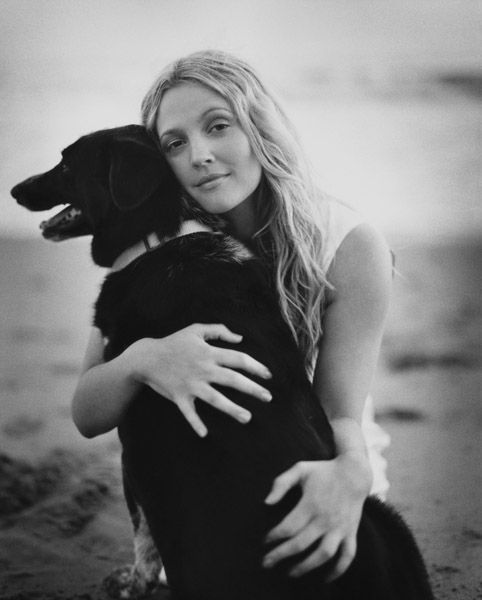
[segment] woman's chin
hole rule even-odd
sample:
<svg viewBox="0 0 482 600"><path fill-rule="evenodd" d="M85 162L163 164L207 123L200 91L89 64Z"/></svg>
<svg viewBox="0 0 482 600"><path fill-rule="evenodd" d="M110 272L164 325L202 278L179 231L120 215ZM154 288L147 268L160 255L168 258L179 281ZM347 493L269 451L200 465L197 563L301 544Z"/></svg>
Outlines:
<svg viewBox="0 0 482 600"><path fill-rule="evenodd" d="M198 204L207 212L218 215L227 214L244 201L227 198L225 194L217 193L208 197L205 195L201 198L195 198Z"/></svg>

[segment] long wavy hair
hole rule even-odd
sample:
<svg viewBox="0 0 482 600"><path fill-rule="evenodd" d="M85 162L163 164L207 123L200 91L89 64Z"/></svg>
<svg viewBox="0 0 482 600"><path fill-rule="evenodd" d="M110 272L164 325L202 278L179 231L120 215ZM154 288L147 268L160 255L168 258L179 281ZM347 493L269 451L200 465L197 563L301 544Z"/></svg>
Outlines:
<svg viewBox="0 0 482 600"><path fill-rule="evenodd" d="M210 50L193 53L168 65L153 84L142 102L142 123L155 137L158 111L163 97L167 90L184 82L198 83L218 94L228 102L249 140L254 153L261 164L263 175L257 198L257 209L261 226L253 238L259 250L272 263L282 314L304 356L306 368L310 373L322 331L322 310L326 288L330 287L324 270L322 257L324 232L320 215L321 193L315 188L308 165L293 127L274 97L261 82L250 66L238 58L223 52Z"/></svg>

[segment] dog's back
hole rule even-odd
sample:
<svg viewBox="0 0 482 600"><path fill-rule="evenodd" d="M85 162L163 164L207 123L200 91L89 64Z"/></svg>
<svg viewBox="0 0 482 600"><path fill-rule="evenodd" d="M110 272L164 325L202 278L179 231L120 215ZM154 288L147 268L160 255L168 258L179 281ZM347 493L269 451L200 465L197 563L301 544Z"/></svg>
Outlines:
<svg viewBox="0 0 482 600"><path fill-rule="evenodd" d="M160 398L146 388L132 405L119 429L129 480L145 510L154 537L160 548L171 585L193 599L207 589L209 598L236 598L235 594L259 589L259 597L270 598L261 581L266 578L261 568L262 538L286 510L285 506L269 510L263 504L273 479L297 460L330 457L333 453L331 433L324 415L312 398L300 358L287 327L280 319L274 296L269 287L266 272L256 259L236 263L226 251L228 239L223 235L197 234L175 240L107 278L97 303L96 323L109 337L108 356L117 354L139 337L163 337L194 322L222 322L245 337L239 348L266 364L273 374L272 385L273 402L268 405L243 394L225 390L233 401L249 409L254 414L251 423L244 426L205 404L198 404L198 412L210 431L206 439L199 439L173 404ZM313 428L315 418L324 429L324 446Z"/></svg>

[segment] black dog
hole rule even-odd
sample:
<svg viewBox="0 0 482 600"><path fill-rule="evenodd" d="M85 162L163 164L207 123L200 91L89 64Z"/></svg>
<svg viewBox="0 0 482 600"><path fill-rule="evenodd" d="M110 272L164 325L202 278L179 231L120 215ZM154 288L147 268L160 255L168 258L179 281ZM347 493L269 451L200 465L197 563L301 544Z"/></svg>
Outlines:
<svg viewBox="0 0 482 600"><path fill-rule="evenodd" d="M333 433L306 376L302 357L280 313L270 270L230 237L218 232L203 232L176 237L185 215L175 183L154 142L140 126L130 126L87 134L64 151L62 162L53 169L16 185L11 194L29 210L44 210L63 203L72 205L44 225L44 236L55 240L91 233L93 261L109 267L120 254L154 230L164 242L106 277L96 304L95 323L108 341L104 358L111 359L139 338L166 336L193 323L222 323L244 337L236 349L251 355L269 368L274 378L264 383L274 397L268 405L231 389L220 388L231 400L252 412L252 421L244 426L203 402L196 407L210 434L199 439L177 408L147 387L135 398L119 427L129 504L137 529L142 512L164 562L173 597L188 600L427 600L433 598L421 555L406 525L392 509L371 497L366 501L359 530L357 555L347 572L332 584L323 583L327 565L299 578L290 578L286 572L291 560L270 571L261 567L264 535L299 501L299 490L293 490L277 505L269 507L263 503L275 477L298 461L331 459L334 455Z"/></svg>

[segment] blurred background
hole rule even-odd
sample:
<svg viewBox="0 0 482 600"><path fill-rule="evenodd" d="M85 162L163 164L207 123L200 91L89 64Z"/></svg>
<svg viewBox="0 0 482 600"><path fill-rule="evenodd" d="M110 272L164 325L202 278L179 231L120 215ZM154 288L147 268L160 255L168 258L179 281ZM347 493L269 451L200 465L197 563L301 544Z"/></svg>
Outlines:
<svg viewBox="0 0 482 600"><path fill-rule="evenodd" d="M61 149L80 135L96 129L139 121L140 100L161 68L172 59L200 48L222 48L246 58L278 94L298 129L319 180L326 189L352 203L387 231L441 236L479 234L482 229L482 212L480 208L480 97L482 93L480 28L482 3L472 0L427 1L407 0L340 0L336 1L248 0L244 2L209 0L150 1L2 0L1 42L2 46L1 94L2 158L0 166L2 231L11 235L35 235L36 218L18 210L8 197L8 189L17 181L56 162Z"/></svg>
<svg viewBox="0 0 482 600"><path fill-rule="evenodd" d="M476 0L138 0L0 0L0 92L0 359L0 574L0 598L13 598L19 592L37 594L37 598L69 597L76 592L99 598L98 582L114 567L130 559L130 529L119 486L118 444L114 433L91 441L83 440L71 424L69 405L87 337L93 303L104 272L90 264L88 240L55 244L41 240L37 224L50 213L32 214L17 206L8 193L13 184L58 162L61 150L85 132L139 121L140 100L162 67L179 56L204 48L221 48L247 59L276 93L297 128L321 187L354 206L383 231L397 256L398 276L377 379L374 385L378 421L393 438L387 454L391 487L389 496L411 524L420 540L439 599L482 599L481 429L482 221L481 189L482 3ZM88 490L92 502L79 503L77 498Z"/></svg>

